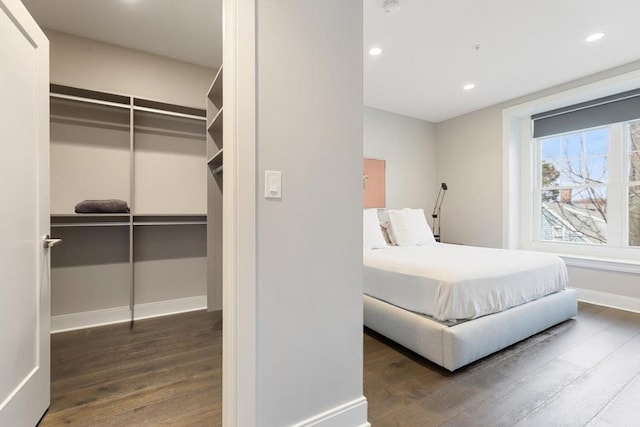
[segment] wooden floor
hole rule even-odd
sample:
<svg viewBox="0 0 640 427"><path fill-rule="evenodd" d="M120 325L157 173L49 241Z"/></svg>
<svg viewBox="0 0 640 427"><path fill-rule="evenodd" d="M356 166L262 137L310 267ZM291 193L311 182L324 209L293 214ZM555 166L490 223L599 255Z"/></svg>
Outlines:
<svg viewBox="0 0 640 427"><path fill-rule="evenodd" d="M52 369L51 406L39 424L43 427L64 425L87 426L212 426L221 425L221 404L222 330L221 313L200 311L153 319L136 321L132 330L127 323L56 334L51 337L51 365Z"/></svg>
<svg viewBox="0 0 640 427"><path fill-rule="evenodd" d="M371 331L364 333L364 390L369 403L369 421L374 427L393 426L591 426L640 426L640 315L582 303L577 317L457 371L452 374ZM132 331L128 325L116 325L52 335L52 405L40 426L76 425L81 426L219 426L221 419L221 316L203 312L196 312L136 322Z"/></svg>
<svg viewBox="0 0 640 427"><path fill-rule="evenodd" d="M393 426L534 426L539 427L562 426L640 426L640 315L581 303L578 316L493 355L451 373L372 332L365 333L364 392L369 402L369 420L374 427Z"/></svg>

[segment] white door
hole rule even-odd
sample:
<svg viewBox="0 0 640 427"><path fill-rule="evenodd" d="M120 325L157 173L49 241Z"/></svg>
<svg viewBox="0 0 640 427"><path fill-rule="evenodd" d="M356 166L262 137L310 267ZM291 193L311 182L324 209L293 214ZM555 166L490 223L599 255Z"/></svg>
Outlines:
<svg viewBox="0 0 640 427"><path fill-rule="evenodd" d="M49 233L49 50L48 41L19 0L0 0L0 426L35 426L48 407L50 394L50 294L49 290L50 270L49 250L43 247L43 237Z"/></svg>

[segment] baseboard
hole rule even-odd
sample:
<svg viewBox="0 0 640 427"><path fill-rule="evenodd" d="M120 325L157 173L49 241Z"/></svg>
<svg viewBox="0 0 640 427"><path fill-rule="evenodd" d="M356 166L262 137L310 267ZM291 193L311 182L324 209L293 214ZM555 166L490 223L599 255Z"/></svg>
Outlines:
<svg viewBox="0 0 640 427"><path fill-rule="evenodd" d="M86 328L126 322L130 321L130 311L128 306L55 316L51 316L51 333L56 333ZM150 303L140 304L135 306L135 320L150 318L204 309L206 308L206 295L202 296L198 296Z"/></svg>
<svg viewBox="0 0 640 427"><path fill-rule="evenodd" d="M139 320L149 318L198 310L205 309L207 308L207 299L205 294L204 296L200 296L163 301L136 305L135 308L135 320Z"/></svg>
<svg viewBox="0 0 640 427"><path fill-rule="evenodd" d="M357 399L326 411L294 425L293 427L371 427L367 420L367 401L364 396Z"/></svg>
<svg viewBox="0 0 640 427"><path fill-rule="evenodd" d="M632 312L640 313L640 299L631 297L584 289L575 288L578 293L578 300L584 302Z"/></svg>
<svg viewBox="0 0 640 427"><path fill-rule="evenodd" d="M129 307L118 307L107 309L54 316L51 317L51 333L55 333L106 325L125 322L130 320L130 312Z"/></svg>

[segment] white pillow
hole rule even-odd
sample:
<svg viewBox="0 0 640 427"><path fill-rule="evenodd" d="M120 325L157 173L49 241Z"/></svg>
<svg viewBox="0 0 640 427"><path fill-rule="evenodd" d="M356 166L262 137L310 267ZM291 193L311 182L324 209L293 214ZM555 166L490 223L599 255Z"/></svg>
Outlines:
<svg viewBox="0 0 640 427"><path fill-rule="evenodd" d="M435 239L426 219L423 209L412 209L406 208L401 210L389 210L389 217L393 234L398 246L421 246L436 243Z"/></svg>
<svg viewBox="0 0 640 427"><path fill-rule="evenodd" d="M387 245L383 236L376 209L367 209L363 211L363 249L373 249L386 248Z"/></svg>

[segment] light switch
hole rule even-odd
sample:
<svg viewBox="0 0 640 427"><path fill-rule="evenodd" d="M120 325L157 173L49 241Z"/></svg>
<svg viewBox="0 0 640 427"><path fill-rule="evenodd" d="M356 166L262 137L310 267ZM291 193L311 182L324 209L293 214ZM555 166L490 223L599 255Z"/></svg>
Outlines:
<svg viewBox="0 0 640 427"><path fill-rule="evenodd" d="M265 171L265 198L270 199L281 199L281 171Z"/></svg>

